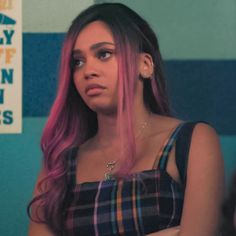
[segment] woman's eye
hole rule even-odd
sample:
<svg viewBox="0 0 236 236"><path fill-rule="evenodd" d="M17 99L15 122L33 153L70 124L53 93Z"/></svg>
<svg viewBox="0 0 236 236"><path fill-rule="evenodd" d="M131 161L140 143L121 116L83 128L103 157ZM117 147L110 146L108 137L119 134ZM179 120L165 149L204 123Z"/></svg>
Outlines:
<svg viewBox="0 0 236 236"><path fill-rule="evenodd" d="M110 57L112 53L113 52L107 51L101 51L99 52L98 53L98 58L101 59L106 59Z"/></svg>
<svg viewBox="0 0 236 236"><path fill-rule="evenodd" d="M73 64L74 68L80 68L83 64L84 62L82 60L78 59L74 59L74 60Z"/></svg>

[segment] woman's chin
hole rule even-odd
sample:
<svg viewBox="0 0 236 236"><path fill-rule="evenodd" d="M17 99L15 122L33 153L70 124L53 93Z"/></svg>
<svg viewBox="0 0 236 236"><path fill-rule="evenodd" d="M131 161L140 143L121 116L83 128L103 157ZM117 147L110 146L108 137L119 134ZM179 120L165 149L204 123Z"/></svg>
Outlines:
<svg viewBox="0 0 236 236"><path fill-rule="evenodd" d="M91 110L92 110L98 114L109 115L116 115L117 113L117 107L109 105L103 105L105 104L100 105L98 104L94 104L89 106Z"/></svg>

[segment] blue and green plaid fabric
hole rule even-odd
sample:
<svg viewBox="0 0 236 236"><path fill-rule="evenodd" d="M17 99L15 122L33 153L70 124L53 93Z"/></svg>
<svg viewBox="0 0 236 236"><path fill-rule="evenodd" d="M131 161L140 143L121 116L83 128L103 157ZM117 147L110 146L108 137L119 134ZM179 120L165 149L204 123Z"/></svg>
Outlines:
<svg viewBox="0 0 236 236"><path fill-rule="evenodd" d="M166 166L169 154L179 132L184 124L182 123L176 128L168 139L164 144L160 154L154 164L153 169L143 171L131 174L130 178L119 180L88 182L76 184L76 152L70 157L70 170L68 174L70 182L70 193L65 201L69 201L66 211L65 228L65 234L69 236L81 235L83 236L87 235L91 236L96 235L123 235L128 236L143 235L161 230L173 226L179 225L182 213L184 189L181 185L174 180L166 171Z"/></svg>

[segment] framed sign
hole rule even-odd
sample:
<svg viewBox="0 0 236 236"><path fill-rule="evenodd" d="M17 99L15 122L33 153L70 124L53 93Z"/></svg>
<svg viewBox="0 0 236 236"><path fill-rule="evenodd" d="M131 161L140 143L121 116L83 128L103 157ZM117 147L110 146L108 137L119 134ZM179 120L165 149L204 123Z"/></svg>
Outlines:
<svg viewBox="0 0 236 236"><path fill-rule="evenodd" d="M22 0L0 0L0 133L22 133Z"/></svg>

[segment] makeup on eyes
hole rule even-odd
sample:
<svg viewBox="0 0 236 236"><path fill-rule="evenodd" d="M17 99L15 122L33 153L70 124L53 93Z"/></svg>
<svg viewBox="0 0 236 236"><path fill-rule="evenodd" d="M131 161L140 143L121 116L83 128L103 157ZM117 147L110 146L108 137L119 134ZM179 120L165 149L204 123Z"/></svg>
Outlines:
<svg viewBox="0 0 236 236"><path fill-rule="evenodd" d="M102 56L103 55L109 53L107 54L111 54L110 55L108 58L103 58L103 60L105 60L109 58L110 58L111 55L113 54L114 54L114 50L112 49L105 48L101 48L97 50L96 55L98 57Z"/></svg>
<svg viewBox="0 0 236 236"><path fill-rule="evenodd" d="M96 43L90 46L89 50L91 51L95 51L97 49L104 48L105 45L110 45L115 46L115 44L110 42L99 42L97 43ZM73 51L73 55L77 54L81 54L83 53L82 50L81 50L77 48L78 49L74 49Z"/></svg>
<svg viewBox="0 0 236 236"><path fill-rule="evenodd" d="M99 48L93 49L92 49L94 53L94 56L103 61L105 61L109 59L114 53L115 55L115 49L102 46L97 47ZM73 68L78 68L82 67L77 64L80 62L85 62L86 60L85 56L84 56L82 51L78 49L77 49L73 51L72 62ZM105 55L105 54L109 54L109 56L107 57L101 57Z"/></svg>

